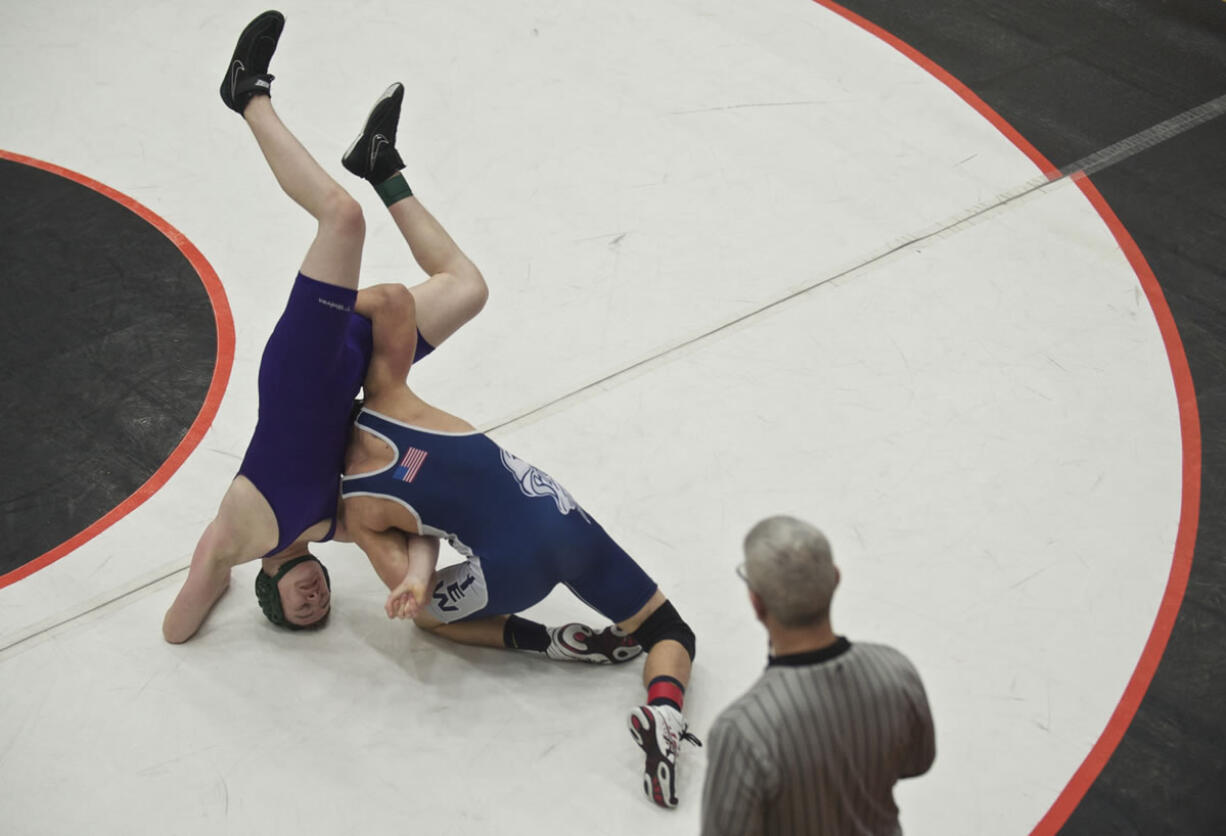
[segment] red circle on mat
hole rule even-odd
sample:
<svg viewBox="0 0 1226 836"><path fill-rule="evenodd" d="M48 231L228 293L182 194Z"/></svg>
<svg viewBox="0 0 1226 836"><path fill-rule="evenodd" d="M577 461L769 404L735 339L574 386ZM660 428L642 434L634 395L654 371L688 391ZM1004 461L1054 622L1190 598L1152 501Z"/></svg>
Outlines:
<svg viewBox="0 0 1226 836"><path fill-rule="evenodd" d="M0 159L27 166L64 178L89 189L118 204L158 231L182 254L200 279L212 308L216 337L216 352L211 380L199 411L186 433L154 473L110 510L70 538L14 569L0 576L0 588L7 586L54 562L105 530L141 505L168 481L200 442L215 416L230 376L234 353L234 326L228 301L215 271L195 246L181 233L154 212L133 199L82 174L36 159L0 150Z"/></svg>
<svg viewBox="0 0 1226 836"><path fill-rule="evenodd" d="M1063 826L1109 760L1136 713L1161 660L1185 594L1192 562L1199 519L1202 458L1201 430L1194 386L1185 351L1173 317L1157 280L1136 243L1089 178L1079 174L1073 178L1108 227L1137 276L1157 321L1166 349L1178 401L1182 449L1182 490L1179 526L1168 580L1155 622L1125 691L1096 743L1049 810L1032 831L1031 836L1052 836ZM948 87L1001 132L1051 180L1061 177L1059 170L995 110L951 74L901 39L831 0L813 0L897 49Z"/></svg>

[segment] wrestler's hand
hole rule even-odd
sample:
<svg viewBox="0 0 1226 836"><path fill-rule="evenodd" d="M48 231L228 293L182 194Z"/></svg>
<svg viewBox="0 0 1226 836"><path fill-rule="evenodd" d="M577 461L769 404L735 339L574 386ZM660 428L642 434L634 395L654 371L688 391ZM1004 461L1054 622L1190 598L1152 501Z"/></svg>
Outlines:
<svg viewBox="0 0 1226 836"><path fill-rule="evenodd" d="M385 608L388 618L414 619L425 606L427 581L415 576L410 572L405 578L389 595Z"/></svg>
<svg viewBox="0 0 1226 836"><path fill-rule="evenodd" d="M406 580L396 587L387 598L387 618L416 618L425 601L425 587L419 583L413 583Z"/></svg>

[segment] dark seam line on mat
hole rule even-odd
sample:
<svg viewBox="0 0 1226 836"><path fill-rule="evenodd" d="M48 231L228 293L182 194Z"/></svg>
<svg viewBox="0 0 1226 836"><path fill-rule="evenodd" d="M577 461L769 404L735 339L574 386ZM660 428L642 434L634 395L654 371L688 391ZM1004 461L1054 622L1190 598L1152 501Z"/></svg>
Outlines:
<svg viewBox="0 0 1226 836"><path fill-rule="evenodd" d="M600 386L617 377L705 339L829 283L884 259L904 249L943 235L965 223L1076 174L1091 175L1177 136L1226 112L1226 94L1133 135L1059 169L1060 176L1025 186L1013 194L1007 194L996 202L949 223L937 230L918 236L832 276L827 277L705 332L551 400L541 405L486 428L483 432L493 432L538 414L566 400Z"/></svg>
<svg viewBox="0 0 1226 836"><path fill-rule="evenodd" d="M951 230L1028 195L1076 175L1092 175L1226 113L1226 95L1222 95L1058 169L1061 176L1024 186L1012 194L1007 194L994 203L955 220L934 231L915 237L836 274L820 280L687 340L550 400L539 406L485 428L483 432L493 432L510 426L623 375L777 307L820 287L889 257L902 250L946 234ZM0 648L1 653L123 599L188 569L184 566L122 593L116 597L18 639Z"/></svg>
<svg viewBox="0 0 1226 836"><path fill-rule="evenodd" d="M111 599L100 603L81 612L76 613L26 636L19 638L0 648L0 655L15 647L74 621L111 605L142 590L159 583L174 575L179 574L187 570L186 566L162 575L123 592Z"/></svg>

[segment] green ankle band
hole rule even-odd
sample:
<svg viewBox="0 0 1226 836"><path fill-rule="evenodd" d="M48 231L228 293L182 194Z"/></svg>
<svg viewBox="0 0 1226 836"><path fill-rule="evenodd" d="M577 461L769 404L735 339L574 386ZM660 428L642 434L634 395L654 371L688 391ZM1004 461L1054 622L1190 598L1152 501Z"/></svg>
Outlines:
<svg viewBox="0 0 1226 836"><path fill-rule="evenodd" d="M381 183L375 184L375 190L381 198L386 206L390 206L399 201L412 195L412 191L400 172Z"/></svg>

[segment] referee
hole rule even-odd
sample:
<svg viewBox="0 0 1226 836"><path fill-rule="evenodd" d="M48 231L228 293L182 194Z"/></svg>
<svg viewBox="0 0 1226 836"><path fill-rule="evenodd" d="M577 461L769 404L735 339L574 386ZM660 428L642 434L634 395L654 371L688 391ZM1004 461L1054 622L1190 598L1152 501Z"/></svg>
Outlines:
<svg viewBox="0 0 1226 836"><path fill-rule="evenodd" d="M814 834L897 836L901 831L892 792L895 781L927 772L935 758L934 728L923 685L915 668L900 652L883 645L851 642L833 632L828 613L839 578L827 539L812 524L781 515L759 522L744 539L745 562L737 570L748 586L751 606L769 633L771 652L766 670L750 690L720 713L710 733L701 830L703 836L804 836Z"/></svg>

